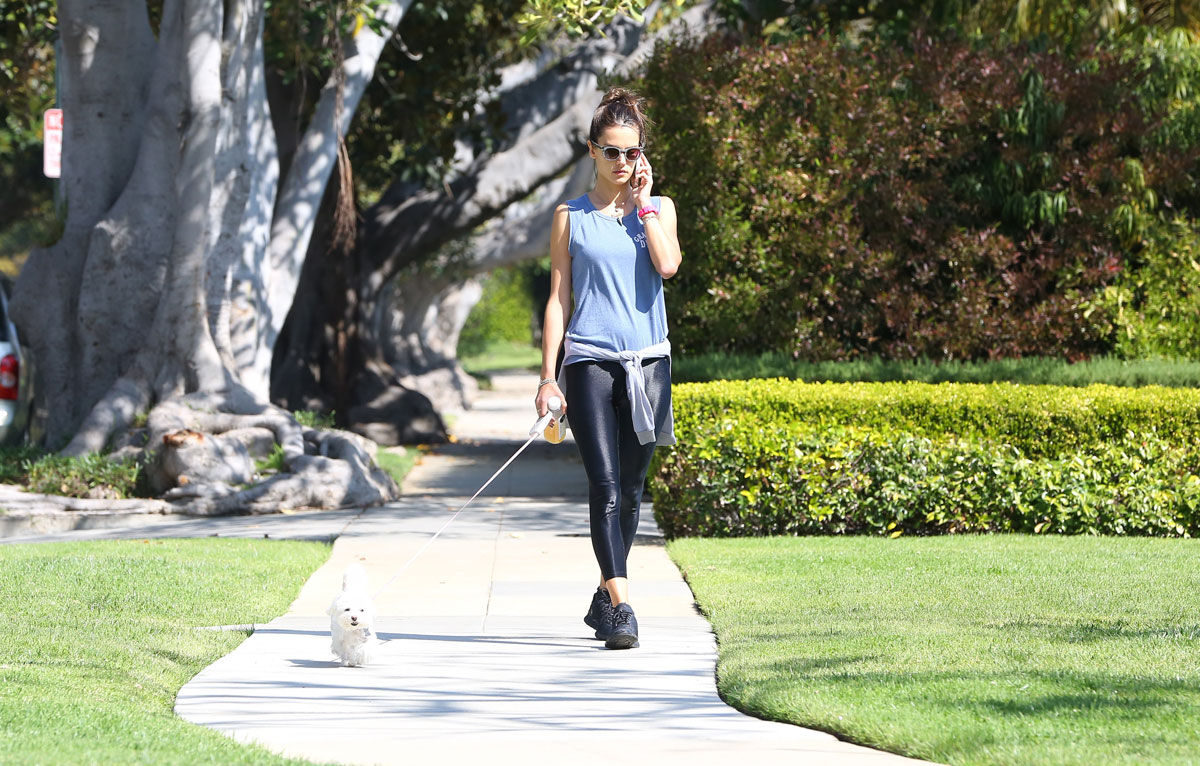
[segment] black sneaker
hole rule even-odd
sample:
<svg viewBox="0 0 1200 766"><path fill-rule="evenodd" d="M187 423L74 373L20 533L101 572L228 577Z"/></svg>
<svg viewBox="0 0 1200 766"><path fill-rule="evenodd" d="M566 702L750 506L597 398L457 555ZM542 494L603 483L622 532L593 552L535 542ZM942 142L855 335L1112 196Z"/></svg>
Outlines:
<svg viewBox="0 0 1200 766"><path fill-rule="evenodd" d="M611 616L612 608L610 596L607 588L599 587L593 596L590 607L584 619L585 624L594 629L596 639L605 640L611 632L612 617Z"/></svg>
<svg viewBox="0 0 1200 766"><path fill-rule="evenodd" d="M628 603L621 603L612 608L612 614L611 631L606 639L606 648L613 649L623 649L634 648L638 646L638 632L637 621L633 611Z"/></svg>

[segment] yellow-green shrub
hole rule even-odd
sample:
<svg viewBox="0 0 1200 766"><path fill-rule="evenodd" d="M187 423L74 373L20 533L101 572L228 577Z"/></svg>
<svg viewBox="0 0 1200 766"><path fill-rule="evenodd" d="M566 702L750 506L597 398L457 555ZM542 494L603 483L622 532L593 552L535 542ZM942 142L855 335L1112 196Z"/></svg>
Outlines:
<svg viewBox="0 0 1200 766"><path fill-rule="evenodd" d="M658 522L668 536L851 533L923 534L982 531L1190 535L1200 531L1200 392L1174 389L893 383L815 384L773 380L679 385L674 392L678 446L659 452L651 485Z"/></svg>

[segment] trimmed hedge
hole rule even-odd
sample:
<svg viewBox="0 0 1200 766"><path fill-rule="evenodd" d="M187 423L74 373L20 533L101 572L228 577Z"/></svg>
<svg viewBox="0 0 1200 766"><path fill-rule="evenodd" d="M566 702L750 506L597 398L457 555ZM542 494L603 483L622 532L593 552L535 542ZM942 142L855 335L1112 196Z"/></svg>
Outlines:
<svg viewBox="0 0 1200 766"><path fill-rule="evenodd" d="M1039 386L1005 383L986 384L864 383L812 383L771 379L746 381L726 381L676 386L676 423L700 433L717 420L749 418L766 426L793 428L792 423L811 430L850 425L936 438L961 437L1009 444L1031 457L1055 457L1122 438L1126 433L1153 430L1166 440L1193 443L1200 438L1200 391L1152 386L1136 389L1099 385L1080 387Z"/></svg>
<svg viewBox="0 0 1200 766"><path fill-rule="evenodd" d="M1179 389L948 384L890 383L818 384L773 380L679 385L674 388L677 447L659 452L651 484L657 521L667 537L796 534L928 534L995 531L1192 536L1200 530L1200 392Z"/></svg>

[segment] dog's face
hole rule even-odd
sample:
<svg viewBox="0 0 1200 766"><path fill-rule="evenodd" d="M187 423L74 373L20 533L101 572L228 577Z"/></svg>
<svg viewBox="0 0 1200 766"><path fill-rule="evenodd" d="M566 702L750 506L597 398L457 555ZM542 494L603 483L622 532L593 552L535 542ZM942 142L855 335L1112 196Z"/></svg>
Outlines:
<svg viewBox="0 0 1200 766"><path fill-rule="evenodd" d="M344 592L334 600L329 609L328 613L333 623L346 630L352 630L363 627L371 627L374 620L374 610L368 599L360 594Z"/></svg>

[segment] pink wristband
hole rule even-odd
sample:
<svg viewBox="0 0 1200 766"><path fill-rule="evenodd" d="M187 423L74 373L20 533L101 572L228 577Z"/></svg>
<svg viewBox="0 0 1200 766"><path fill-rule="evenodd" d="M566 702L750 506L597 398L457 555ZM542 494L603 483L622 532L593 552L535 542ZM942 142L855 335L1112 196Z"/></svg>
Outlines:
<svg viewBox="0 0 1200 766"><path fill-rule="evenodd" d="M637 214L640 220L641 219L650 214L658 214L658 209L651 207L645 207L637 211Z"/></svg>

